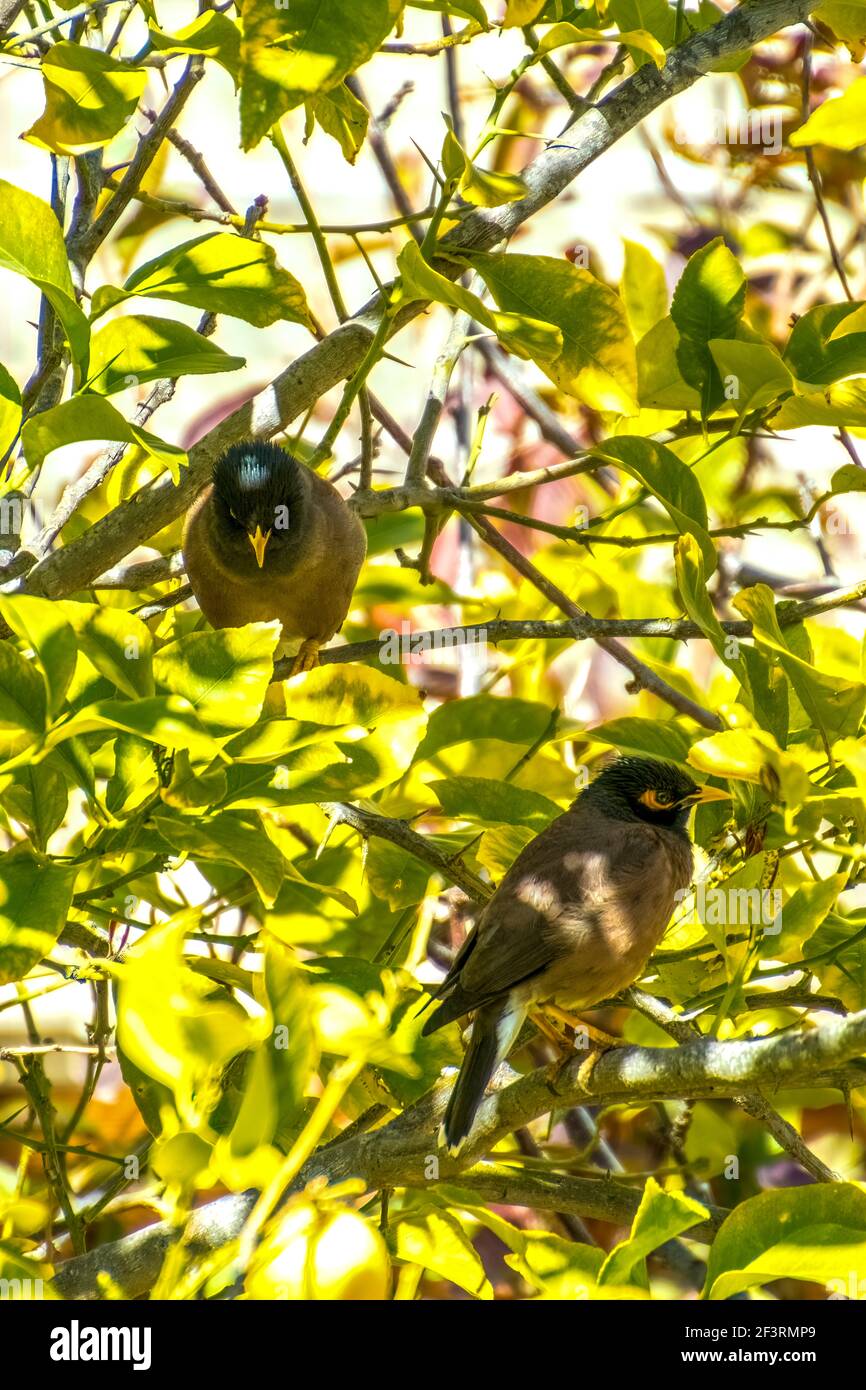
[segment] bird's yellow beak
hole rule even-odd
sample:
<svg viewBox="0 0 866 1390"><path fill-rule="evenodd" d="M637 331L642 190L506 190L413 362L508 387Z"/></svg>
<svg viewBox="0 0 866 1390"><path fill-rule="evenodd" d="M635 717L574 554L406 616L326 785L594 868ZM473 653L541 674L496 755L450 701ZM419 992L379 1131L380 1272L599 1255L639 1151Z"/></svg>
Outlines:
<svg viewBox="0 0 866 1390"><path fill-rule="evenodd" d="M705 804L710 802L727 801L731 800L730 793L709 785L704 785L695 793L685 798L684 804L692 805Z"/></svg>
<svg viewBox="0 0 866 1390"><path fill-rule="evenodd" d="M259 569L263 567L266 549L271 533L271 529L264 533L258 524L254 533L248 533L248 538L253 548Z"/></svg>

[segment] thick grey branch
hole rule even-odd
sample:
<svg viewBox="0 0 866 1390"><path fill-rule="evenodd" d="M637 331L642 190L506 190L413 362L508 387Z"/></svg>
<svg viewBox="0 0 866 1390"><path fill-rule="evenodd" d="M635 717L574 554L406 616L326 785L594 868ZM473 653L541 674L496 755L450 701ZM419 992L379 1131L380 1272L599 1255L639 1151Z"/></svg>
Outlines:
<svg viewBox="0 0 866 1390"><path fill-rule="evenodd" d="M317 1176L325 1176L331 1184L353 1177L362 1179L368 1189L426 1185L433 1180L458 1185L485 1180L485 1171L473 1168L502 1138L552 1110L584 1104L605 1105L669 1099L732 1099L745 1093L791 1087L866 1086L866 1010L841 1019L831 1018L810 1029L785 1032L766 1039L723 1042L702 1038L674 1048L621 1047L605 1052L584 1081L579 1074L586 1054L580 1051L562 1070L542 1068L520 1077L505 1063L477 1114L473 1141L457 1161L437 1153L435 1138L453 1082L448 1077L440 1079L429 1093L382 1128L331 1144L312 1157L297 1176L296 1190ZM142 1295L152 1285L170 1239L166 1227L159 1224L65 1263L55 1278L56 1289L65 1299L99 1297L98 1271L107 1271L131 1298ZM197 1211L192 1227L197 1250L213 1249L237 1236L254 1200L250 1193L221 1199ZM560 1196L560 1177L540 1174L539 1204L620 1221L622 1215L604 1217L602 1208L612 1180L601 1178L591 1192L579 1194L573 1178ZM528 1186L537 1175L519 1174L524 1200L531 1205Z"/></svg>

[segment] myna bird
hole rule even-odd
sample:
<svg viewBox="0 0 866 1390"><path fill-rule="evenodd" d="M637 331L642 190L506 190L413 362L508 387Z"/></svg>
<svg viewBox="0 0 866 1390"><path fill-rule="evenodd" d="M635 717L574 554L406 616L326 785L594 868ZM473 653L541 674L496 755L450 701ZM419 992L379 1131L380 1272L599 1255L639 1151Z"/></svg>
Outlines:
<svg viewBox="0 0 866 1390"><path fill-rule="evenodd" d="M318 662L318 650L339 630L346 616L366 550L365 529L335 488L276 444L251 441L230 447L214 464L213 481L197 496L186 517L181 544L189 580L204 617L217 629L257 621L281 620L283 644L300 641L291 674L310 669Z"/></svg>
<svg viewBox="0 0 866 1390"><path fill-rule="evenodd" d="M605 768L567 810L525 847L484 908L434 998L441 1001L422 1031L426 1035L467 1014L473 1014L471 1038L440 1129L439 1142L455 1157L468 1136L488 1082L509 1051L531 1008L583 1010L615 995L634 982L663 935L679 893L689 887L693 865L692 847L686 827L691 808L699 802L727 799L726 794L712 787L699 787L675 766L653 760L624 756Z"/></svg>

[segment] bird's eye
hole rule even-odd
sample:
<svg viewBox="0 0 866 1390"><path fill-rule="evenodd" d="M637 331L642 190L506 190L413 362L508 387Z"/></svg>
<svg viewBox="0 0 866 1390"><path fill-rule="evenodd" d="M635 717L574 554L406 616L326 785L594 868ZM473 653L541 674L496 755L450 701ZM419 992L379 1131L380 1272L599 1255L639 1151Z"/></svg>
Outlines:
<svg viewBox="0 0 866 1390"><path fill-rule="evenodd" d="M640 802L650 810L661 810L667 808L672 804L673 798L670 793L663 791L657 791L653 789L648 789L639 796Z"/></svg>

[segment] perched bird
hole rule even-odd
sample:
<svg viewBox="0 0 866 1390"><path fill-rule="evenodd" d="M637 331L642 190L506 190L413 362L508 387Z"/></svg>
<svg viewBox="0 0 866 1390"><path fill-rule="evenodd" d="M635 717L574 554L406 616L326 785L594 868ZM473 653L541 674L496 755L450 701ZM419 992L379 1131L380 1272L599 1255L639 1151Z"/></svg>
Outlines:
<svg viewBox="0 0 866 1390"><path fill-rule="evenodd" d="M691 808L698 802L727 799L727 795L713 787L699 787L677 767L655 760L621 756L584 789L568 809L526 846L489 900L434 997L441 1002L423 1027L425 1035L470 1012L473 1016L471 1038L440 1129L439 1141L454 1157L465 1142L489 1080L510 1049L531 1007L552 1006L552 1011L586 1009L632 985L661 938L671 916L678 892L690 884L693 866L692 847L686 827Z"/></svg>
<svg viewBox="0 0 866 1390"><path fill-rule="evenodd" d="M185 519L182 546L188 578L203 614L214 627L240 626L249 622L281 620L283 645L300 642L291 674L310 669L318 662L318 650L339 630L347 614L366 549L365 528L333 486L274 443L250 442L232 446L215 462L212 481L195 499Z"/></svg>

